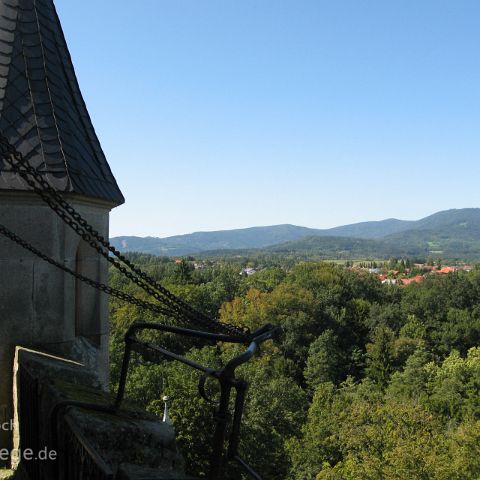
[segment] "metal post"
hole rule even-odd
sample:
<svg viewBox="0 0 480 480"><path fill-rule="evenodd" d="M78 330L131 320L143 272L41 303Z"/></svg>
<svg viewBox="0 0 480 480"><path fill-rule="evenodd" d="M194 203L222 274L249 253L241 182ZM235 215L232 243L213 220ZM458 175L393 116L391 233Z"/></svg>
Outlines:
<svg viewBox="0 0 480 480"><path fill-rule="evenodd" d="M229 460L235 458L238 454L238 450L240 439L240 434L241 424L245 401L245 398L248 385L246 381L242 380L238 380L235 385L236 391L235 405L234 416L232 424L232 431L231 431L227 455Z"/></svg>
<svg viewBox="0 0 480 480"><path fill-rule="evenodd" d="M216 415L216 426L213 441L213 449L211 457L210 471L208 478L210 480L217 480L221 478L220 476L223 465L224 455L224 445L228 420L229 403L231 390L231 386L230 379L220 378L221 391L220 402Z"/></svg>

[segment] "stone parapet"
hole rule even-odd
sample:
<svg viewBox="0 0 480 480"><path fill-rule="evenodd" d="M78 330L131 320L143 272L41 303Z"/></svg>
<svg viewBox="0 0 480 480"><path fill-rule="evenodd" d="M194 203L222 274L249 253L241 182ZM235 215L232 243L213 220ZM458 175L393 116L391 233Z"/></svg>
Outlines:
<svg viewBox="0 0 480 480"><path fill-rule="evenodd" d="M72 401L105 406L113 405L113 395L102 389L102 383L92 370L77 362L22 348L17 348L14 375L16 397L15 436L15 447L21 449L26 445L32 443L32 438L22 439L22 422L30 423L32 419L38 419L37 439L33 441L39 449L54 450L59 459L55 461L48 460L37 462L41 480L67 480L65 468L67 455L72 455L72 451L63 440L62 426L66 417L87 450L93 451L111 471L115 479L133 480L188 479L184 472L184 462L178 451L173 427L152 414L127 404L118 413L102 412L72 406L61 409L56 422L52 422L52 412L60 402ZM38 388L37 398L22 399L22 371L35 381ZM20 455L19 473L28 471L28 466ZM80 470L82 459L74 457L78 464ZM28 436L33 435L29 429ZM88 480L87 476L80 478Z"/></svg>

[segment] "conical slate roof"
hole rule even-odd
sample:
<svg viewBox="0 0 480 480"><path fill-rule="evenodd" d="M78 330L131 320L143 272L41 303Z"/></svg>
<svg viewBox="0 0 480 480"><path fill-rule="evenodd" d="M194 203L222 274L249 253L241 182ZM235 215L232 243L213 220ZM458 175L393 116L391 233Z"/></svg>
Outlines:
<svg viewBox="0 0 480 480"><path fill-rule="evenodd" d="M0 131L30 162L34 167L39 168L53 186L60 191L79 194L108 201L118 205L125 201L112 174L93 127L80 91L61 26L52 0L0 0ZM0 190L22 190L28 188L13 174L8 172L8 167L0 161Z"/></svg>

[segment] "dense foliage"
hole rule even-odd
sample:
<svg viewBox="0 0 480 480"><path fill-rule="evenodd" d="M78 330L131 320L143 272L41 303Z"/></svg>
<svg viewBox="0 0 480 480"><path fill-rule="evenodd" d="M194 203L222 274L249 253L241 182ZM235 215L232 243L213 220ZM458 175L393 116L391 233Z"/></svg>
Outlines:
<svg viewBox="0 0 480 480"><path fill-rule="evenodd" d="M471 479L480 477L480 269L429 277L423 283L406 286L383 285L371 274L328 263L280 263L263 268L257 264L257 272L249 276L238 275L243 265L234 261L203 264L202 269L194 270L192 261L176 263L170 259L137 254L132 259L174 292L200 309L227 322L253 329L267 323L279 324L283 330L281 338L265 345L261 354L238 372L251 383L242 435L242 455L267 479L313 480L334 479ZM162 414L164 393L172 397L171 414L189 471L198 476L205 475L208 463L208 444L212 431L212 407L197 397L198 373L175 362L147 365L135 357L128 383L128 396L153 412ZM205 345L165 335L149 334L151 339L213 367L222 364L238 352L238 347L227 345ZM118 377L123 333L132 321L140 319L167 321L114 300L111 304L112 337L111 348L113 384ZM112 271L111 284L139 296L143 294ZM241 478L238 472L231 471L228 478ZM212 381L209 386L215 396L215 386Z"/></svg>

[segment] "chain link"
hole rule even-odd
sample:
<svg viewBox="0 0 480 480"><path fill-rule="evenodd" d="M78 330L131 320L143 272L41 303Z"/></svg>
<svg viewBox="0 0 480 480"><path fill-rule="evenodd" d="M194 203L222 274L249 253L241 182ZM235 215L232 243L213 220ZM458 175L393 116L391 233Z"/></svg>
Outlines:
<svg viewBox="0 0 480 480"><path fill-rule="evenodd" d="M232 325L227 324L211 318L193 308L187 303L177 297L132 263L113 246L80 215L43 177L36 169L32 167L14 147L0 133L0 148L3 159L9 165L13 172L18 173L31 189L68 225L86 242L125 276L166 307L158 307L162 312L181 320L238 336L242 336L247 340L249 332ZM41 258L69 273L73 274L78 279L104 292L138 306L152 310L157 305L139 300L129 295L94 281L76 273L43 254L2 225L0 232Z"/></svg>
<svg viewBox="0 0 480 480"><path fill-rule="evenodd" d="M164 307L136 298L131 295L109 286L91 279L78 273L48 256L37 249L0 223L0 233L11 240L32 253L46 262L54 266L71 275L90 286L107 294L129 303L150 311L168 316L172 316L172 312Z"/></svg>

